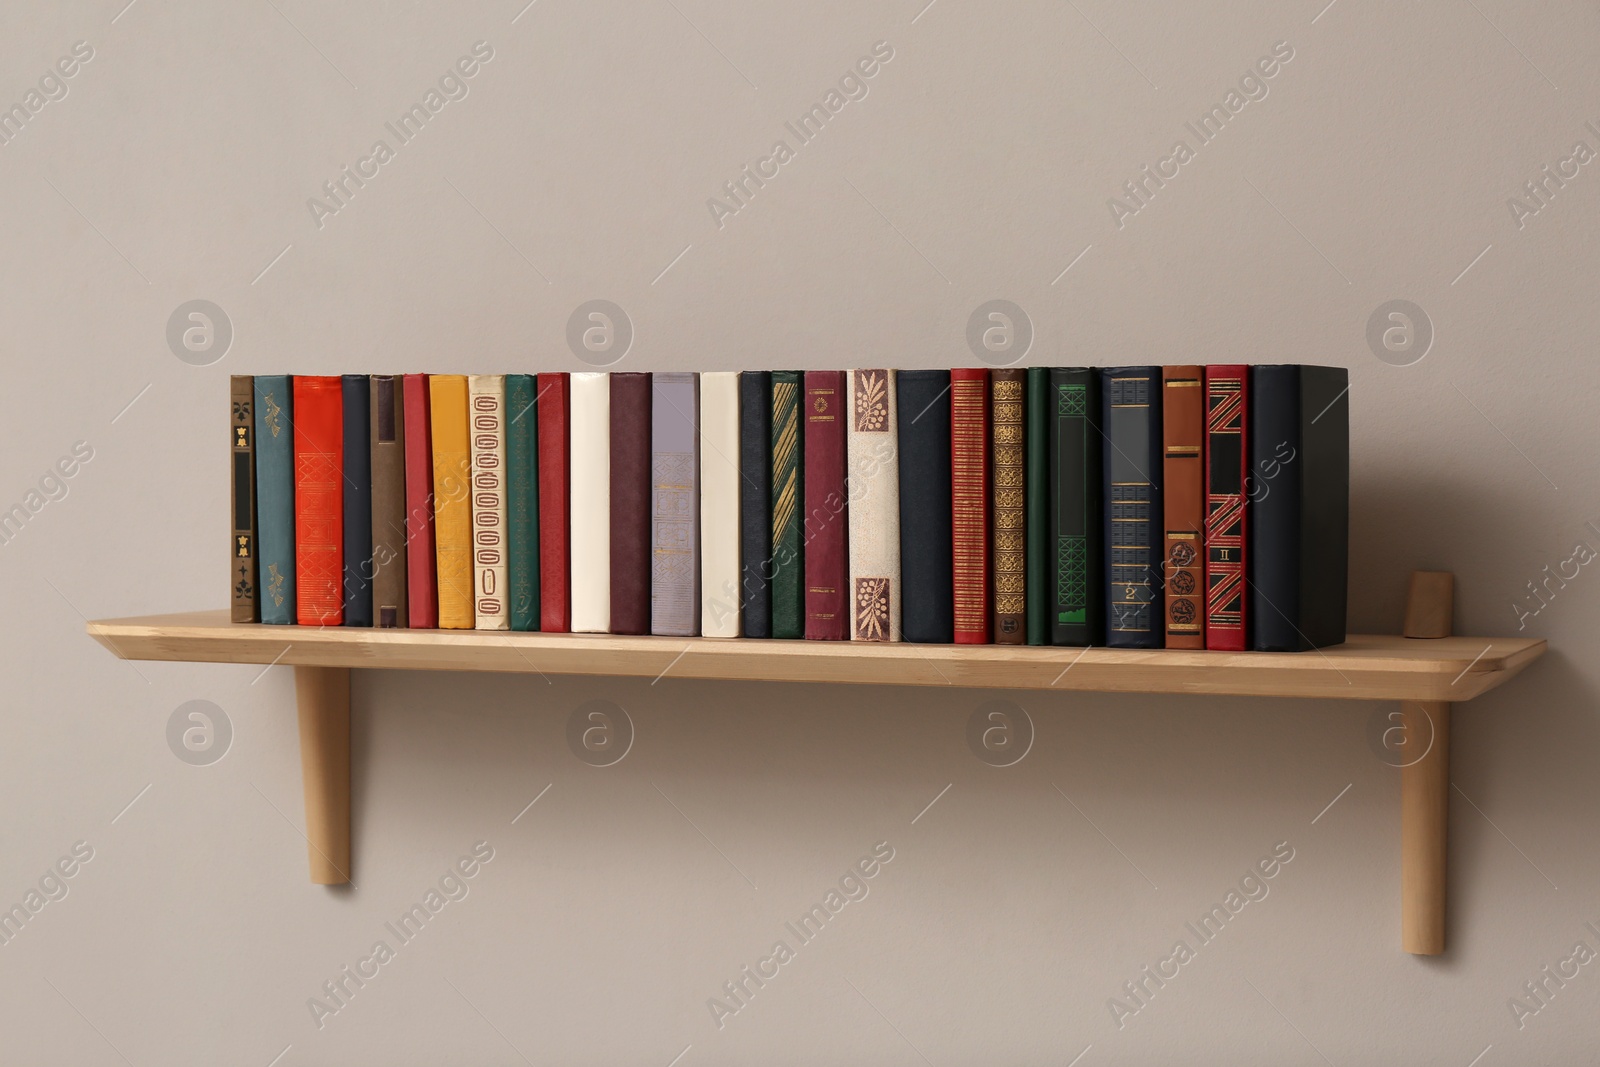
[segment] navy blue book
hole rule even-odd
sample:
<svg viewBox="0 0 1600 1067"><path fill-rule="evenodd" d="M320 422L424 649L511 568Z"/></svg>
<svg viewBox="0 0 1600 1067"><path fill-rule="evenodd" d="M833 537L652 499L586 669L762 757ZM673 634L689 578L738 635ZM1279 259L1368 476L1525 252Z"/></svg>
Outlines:
<svg viewBox="0 0 1600 1067"><path fill-rule="evenodd" d="M742 634L752 638L772 638L771 580L772 574L771 443L771 373L766 371L746 371L740 373L740 529L742 564Z"/></svg>
<svg viewBox="0 0 1600 1067"><path fill-rule="evenodd" d="M1160 366L1105 368L1101 370L1104 492L1104 547L1106 563L1106 642L1108 647L1152 649L1164 648L1164 587L1161 563L1165 554L1161 490L1163 450L1162 383Z"/></svg>
<svg viewBox="0 0 1600 1067"><path fill-rule="evenodd" d="M344 625L371 627L373 623L373 585L371 507L370 383L367 375L342 375L344 491L343 496L343 588Z"/></svg>

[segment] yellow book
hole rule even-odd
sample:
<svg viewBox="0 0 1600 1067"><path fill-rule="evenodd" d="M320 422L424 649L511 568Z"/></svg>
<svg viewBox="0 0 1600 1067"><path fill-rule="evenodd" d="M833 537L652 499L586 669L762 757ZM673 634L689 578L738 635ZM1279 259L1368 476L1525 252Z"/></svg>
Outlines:
<svg viewBox="0 0 1600 1067"><path fill-rule="evenodd" d="M433 462L434 512L438 592L438 624L441 628L472 629L475 625L473 597L470 463L468 416L468 381L465 375L433 375L429 376Z"/></svg>

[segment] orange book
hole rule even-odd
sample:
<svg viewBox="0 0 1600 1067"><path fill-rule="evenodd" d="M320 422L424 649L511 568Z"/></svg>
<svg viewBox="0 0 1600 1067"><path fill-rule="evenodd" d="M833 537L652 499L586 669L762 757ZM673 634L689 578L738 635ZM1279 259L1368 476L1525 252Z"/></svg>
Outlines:
<svg viewBox="0 0 1600 1067"><path fill-rule="evenodd" d="M473 594L470 461L468 417L468 381L465 375L430 375L429 380L433 462L434 516L438 596L438 626L450 629L471 629L475 627Z"/></svg>
<svg viewBox="0 0 1600 1067"><path fill-rule="evenodd" d="M296 619L300 625L342 625L344 619L343 602L343 414L341 378L334 376L297 376L293 378L293 433L295 472L294 514L295 528Z"/></svg>

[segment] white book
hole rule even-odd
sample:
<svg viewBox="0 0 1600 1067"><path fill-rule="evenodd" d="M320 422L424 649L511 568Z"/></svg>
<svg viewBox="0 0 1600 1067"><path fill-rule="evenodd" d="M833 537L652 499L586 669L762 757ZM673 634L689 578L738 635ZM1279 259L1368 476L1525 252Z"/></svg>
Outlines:
<svg viewBox="0 0 1600 1067"><path fill-rule="evenodd" d="M605 633L610 631L610 457L609 453L610 401L609 374L601 372L572 373L570 379L570 521L571 631Z"/></svg>
<svg viewBox="0 0 1600 1067"><path fill-rule="evenodd" d="M505 380L503 375L469 375L468 381L471 488L473 584L476 629L509 630L507 587L507 509L506 486Z"/></svg>
<svg viewBox="0 0 1600 1067"><path fill-rule="evenodd" d="M740 473L740 414L738 372L703 372L700 376L700 440L701 636L732 638L741 636Z"/></svg>
<svg viewBox="0 0 1600 1067"><path fill-rule="evenodd" d="M847 431L847 481L851 620L850 639L861 641L901 641L900 499L898 473L898 419L894 370L875 369L849 371L850 416Z"/></svg>

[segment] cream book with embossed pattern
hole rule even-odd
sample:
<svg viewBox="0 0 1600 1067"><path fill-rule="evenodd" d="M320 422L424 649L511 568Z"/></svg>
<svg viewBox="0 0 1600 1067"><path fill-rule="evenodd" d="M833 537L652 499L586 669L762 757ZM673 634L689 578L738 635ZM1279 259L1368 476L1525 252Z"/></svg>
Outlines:
<svg viewBox="0 0 1600 1067"><path fill-rule="evenodd" d="M849 569L850 639L860 641L901 641L900 501L898 467L898 422L893 370L871 369L848 372L847 473Z"/></svg>

